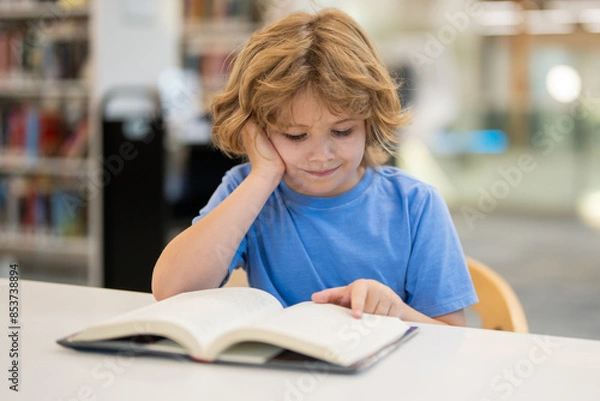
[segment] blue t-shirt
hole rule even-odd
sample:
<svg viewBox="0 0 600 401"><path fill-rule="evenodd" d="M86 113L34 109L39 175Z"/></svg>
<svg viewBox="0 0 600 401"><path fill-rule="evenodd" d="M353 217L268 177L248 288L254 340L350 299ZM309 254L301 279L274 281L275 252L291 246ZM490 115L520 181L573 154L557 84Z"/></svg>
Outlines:
<svg viewBox="0 0 600 401"><path fill-rule="evenodd" d="M282 181L269 198L240 245L230 265L230 270L241 267L246 270L250 285L273 294L285 306L309 300L314 292L329 288L347 285L360 278L374 279L393 289L408 305L426 315L433 317L456 311L478 301L469 276L463 252L445 203L439 194L433 187L414 178L395 167L380 167L375 169L367 168L362 180L351 190L338 196L325 198L311 197L297 193ZM229 195L249 174L251 166L247 163L235 167L226 173L221 184L193 222L198 221Z"/></svg>

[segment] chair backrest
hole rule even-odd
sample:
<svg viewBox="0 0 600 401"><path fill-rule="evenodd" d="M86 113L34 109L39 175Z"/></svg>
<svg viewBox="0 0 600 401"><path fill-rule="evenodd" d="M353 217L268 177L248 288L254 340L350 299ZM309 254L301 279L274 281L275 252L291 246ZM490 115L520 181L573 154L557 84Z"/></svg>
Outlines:
<svg viewBox="0 0 600 401"><path fill-rule="evenodd" d="M521 304L517 296L507 281L491 268L473 258L467 257L467 263L469 270L479 301L479 302L471 307L479 316L481 320L481 327L487 329L499 330L526 333L529 331L525 314Z"/></svg>

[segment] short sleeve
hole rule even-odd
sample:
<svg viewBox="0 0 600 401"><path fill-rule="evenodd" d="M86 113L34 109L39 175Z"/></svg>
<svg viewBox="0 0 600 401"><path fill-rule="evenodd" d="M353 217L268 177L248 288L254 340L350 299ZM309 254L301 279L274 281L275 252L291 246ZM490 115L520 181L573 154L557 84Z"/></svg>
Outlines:
<svg viewBox="0 0 600 401"><path fill-rule="evenodd" d="M229 170L224 176L221 183L214 192L206 205L200 210L199 215L193 218L192 223L193 225L204 217L230 195L239 185L245 177L245 172L244 165L241 165ZM247 243L245 236L231 261L229 268L229 273L221 285L224 285L228 280L233 269L245 266Z"/></svg>
<svg viewBox="0 0 600 401"><path fill-rule="evenodd" d="M412 216L412 243L406 280L407 304L413 308L430 317L435 317L462 309L477 302L477 297L470 277L461 245L449 212L443 198L432 186L428 191L424 191L421 200L415 199L415 208Z"/></svg>

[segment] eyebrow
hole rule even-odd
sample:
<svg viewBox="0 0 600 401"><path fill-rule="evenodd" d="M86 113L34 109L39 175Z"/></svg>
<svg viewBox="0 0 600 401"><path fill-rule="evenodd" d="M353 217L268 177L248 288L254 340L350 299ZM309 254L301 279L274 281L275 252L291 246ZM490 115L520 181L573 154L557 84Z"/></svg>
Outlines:
<svg viewBox="0 0 600 401"><path fill-rule="evenodd" d="M330 125L335 125L343 123L350 121L354 121L358 119L357 118L347 117L349 118L344 118L340 120L336 121L335 121ZM283 127L287 129L292 128L309 128L309 126L302 124L293 124Z"/></svg>

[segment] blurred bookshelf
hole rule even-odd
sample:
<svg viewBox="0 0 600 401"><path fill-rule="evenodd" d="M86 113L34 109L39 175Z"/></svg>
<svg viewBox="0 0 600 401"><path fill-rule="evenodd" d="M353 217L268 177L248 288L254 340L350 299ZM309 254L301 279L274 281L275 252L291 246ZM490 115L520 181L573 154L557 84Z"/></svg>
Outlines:
<svg viewBox="0 0 600 401"><path fill-rule="evenodd" d="M89 75L90 43L89 29L91 16L88 1L61 1L5 0L0 3L0 258L20 265L23 279L37 277L43 270L43 276L52 279L53 270L74 269L68 276L81 278L81 284L99 285L99 274L91 269L97 256L97 240L90 235L90 211L97 206L97 200L88 192L96 159L90 149L93 125L90 121L90 92L91 80Z"/></svg>
<svg viewBox="0 0 600 401"><path fill-rule="evenodd" d="M236 54L248 40L252 33L263 26L264 0L182 0L179 51L179 66L182 72L179 78L175 77L169 88L178 87L184 88L179 92L172 93L170 104L179 105L178 110L186 110L178 120L174 113L169 126L169 135L171 139L168 158L169 162L168 182L173 183L167 189L167 197L170 205L169 238L189 225L192 219L207 201L221 181L223 174L240 161L228 158L212 147L210 140L210 105L214 96L222 92L226 84L230 63Z"/></svg>
<svg viewBox="0 0 600 401"><path fill-rule="evenodd" d="M200 83L199 98L197 104L201 113L205 113L208 109L212 98L222 90L226 83L228 69L231 58L243 45L254 31L262 27L262 17L260 13L259 1L253 0L184 0L182 34L182 61L184 69L195 74Z"/></svg>

